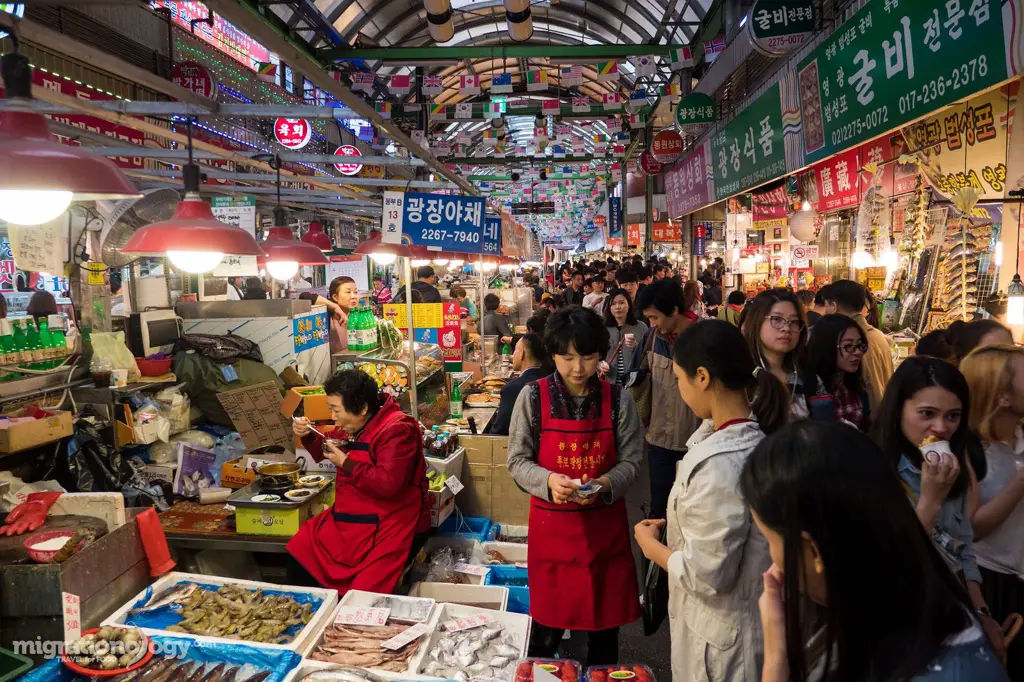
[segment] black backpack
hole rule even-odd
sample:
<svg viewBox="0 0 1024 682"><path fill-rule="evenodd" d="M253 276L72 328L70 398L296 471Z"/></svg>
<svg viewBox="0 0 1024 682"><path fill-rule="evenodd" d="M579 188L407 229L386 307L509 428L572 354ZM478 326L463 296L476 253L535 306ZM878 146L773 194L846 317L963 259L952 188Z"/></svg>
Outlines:
<svg viewBox="0 0 1024 682"><path fill-rule="evenodd" d="M173 354L183 351L193 351L213 361L223 363L230 363L240 358L244 358L262 363L263 359L258 345L249 340L234 334L220 335L198 334L184 334L174 343Z"/></svg>

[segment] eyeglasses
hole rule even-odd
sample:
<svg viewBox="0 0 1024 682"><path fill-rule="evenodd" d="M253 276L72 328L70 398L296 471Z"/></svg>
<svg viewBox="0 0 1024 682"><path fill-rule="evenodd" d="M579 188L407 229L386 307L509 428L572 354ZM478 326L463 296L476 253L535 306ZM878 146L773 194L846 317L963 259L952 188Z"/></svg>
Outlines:
<svg viewBox="0 0 1024 682"><path fill-rule="evenodd" d="M801 331L805 324L799 320L789 320L780 316L772 315L768 317L769 324L775 329L781 331L788 328L792 331L797 332Z"/></svg>
<svg viewBox="0 0 1024 682"><path fill-rule="evenodd" d="M848 355L852 355L858 352L862 353L866 353L868 349L868 344L864 342L860 342L855 344L851 343L839 345L838 348L844 353Z"/></svg>

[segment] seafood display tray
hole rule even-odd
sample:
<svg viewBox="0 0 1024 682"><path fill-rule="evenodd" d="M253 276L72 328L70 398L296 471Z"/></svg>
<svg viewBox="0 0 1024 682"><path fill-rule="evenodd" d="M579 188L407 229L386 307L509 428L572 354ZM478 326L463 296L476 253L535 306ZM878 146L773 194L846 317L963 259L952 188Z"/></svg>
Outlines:
<svg viewBox="0 0 1024 682"><path fill-rule="evenodd" d="M232 494L228 499L226 503L239 507L267 509L293 509L298 508L325 494L334 483L330 481L314 494L301 500L293 501L280 494L281 501L252 501L253 496L261 494L259 481L258 480ZM299 487L291 489L304 489Z"/></svg>
<svg viewBox="0 0 1024 682"><path fill-rule="evenodd" d="M284 682L301 682L303 678L315 672L337 667L336 664L306 659L285 678ZM406 681L419 682L433 682L441 679L413 673L396 673L378 670L368 670L371 674L388 682Z"/></svg>
<svg viewBox="0 0 1024 682"><path fill-rule="evenodd" d="M447 635L439 630L438 625L447 621L458 618L467 618L480 615L486 615L491 623L502 623L505 631L514 635L516 639L516 645L520 650L515 660L525 658L529 642L532 622L530 616L526 615L480 608L456 604L444 603L438 607L433 631L421 646L410 667L418 674L422 674L429 651L437 645L440 639ZM510 666L509 671L514 677L515 666Z"/></svg>
<svg viewBox="0 0 1024 682"><path fill-rule="evenodd" d="M401 603L406 603L411 607L425 613L425 617L420 619L412 618L405 618L393 608L389 620L393 620L397 623L405 623L410 624L422 622L429 623L434 613L436 602L431 598L402 596L355 590L349 590L339 603L339 609L344 606L373 607L378 600L386 599Z"/></svg>
<svg viewBox="0 0 1024 682"><path fill-rule="evenodd" d="M157 594L179 583L190 582L220 586L232 585L252 590L262 589L268 591L307 595L320 599L321 603L308 623L300 629L290 643L276 644L174 632L155 628L139 627L142 632L150 636L156 635L189 639L196 642L224 644L239 644L274 649L283 649L300 652L310 649L330 621L338 603L338 594L336 590L281 585L263 582L231 579L216 576L177 572L171 572L159 578L150 586L151 594ZM123 627L130 611L138 601L147 596L148 591L144 590L129 600L103 621L101 625Z"/></svg>

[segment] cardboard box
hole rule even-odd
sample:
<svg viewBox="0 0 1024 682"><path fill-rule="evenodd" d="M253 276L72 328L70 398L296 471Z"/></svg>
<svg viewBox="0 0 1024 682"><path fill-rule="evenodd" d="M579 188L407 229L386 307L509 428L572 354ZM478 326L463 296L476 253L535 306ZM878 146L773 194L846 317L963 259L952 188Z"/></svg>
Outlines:
<svg viewBox="0 0 1024 682"><path fill-rule="evenodd" d="M463 475L459 480L465 486L459 495L458 506L464 515L472 517L490 517L491 501L491 494L492 466L488 464L477 464L467 461L464 466Z"/></svg>
<svg viewBox="0 0 1024 682"><path fill-rule="evenodd" d="M223 463L221 471L221 486L234 489L244 488L256 479L255 471L250 465L253 460L266 461L296 461L296 457L293 452L275 445L270 445L247 452L245 456Z"/></svg>
<svg viewBox="0 0 1024 682"><path fill-rule="evenodd" d="M503 440L507 443L507 438L491 436L473 435L459 434L459 445L465 449L466 453L466 462L470 464L478 464L493 465L493 449L495 441Z"/></svg>
<svg viewBox="0 0 1024 682"><path fill-rule="evenodd" d="M518 487L507 469L508 437L472 436L460 436L460 445L466 448L467 461L464 466L461 481L465 487L460 493L458 505L465 516L490 518L495 523L522 525L528 524L529 510L529 495Z"/></svg>
<svg viewBox="0 0 1024 682"><path fill-rule="evenodd" d="M176 464L170 464L166 465L158 464L150 464L145 466L141 473L142 477L148 482L163 481L173 485L176 468Z"/></svg>
<svg viewBox="0 0 1024 682"><path fill-rule="evenodd" d="M54 411L52 416L27 422L11 424L5 429L0 429L0 453L10 453L17 452L58 440L73 433L72 414L67 411ZM3 416L14 417L25 416L24 410L17 410Z"/></svg>
<svg viewBox="0 0 1024 682"><path fill-rule="evenodd" d="M492 471L492 487L491 510L489 516L494 523L504 524L527 525L529 520L530 495L519 488L505 466L493 466Z"/></svg>
<svg viewBox="0 0 1024 682"><path fill-rule="evenodd" d="M435 528L440 526L451 514L454 510L455 504L455 496L446 485L441 491L429 491L429 498L431 505L430 518L431 516L431 527Z"/></svg>
<svg viewBox="0 0 1024 682"><path fill-rule="evenodd" d="M508 587L494 586L438 583L434 582L419 582L412 585L409 595L432 598L439 603L450 603L501 611L507 611L509 591Z"/></svg>
<svg viewBox="0 0 1024 682"><path fill-rule="evenodd" d="M304 416L313 421L323 421L332 419L327 405L326 396L322 391L322 386L292 387L286 395L279 410L283 416L290 418L294 416ZM309 394L313 391L321 391L316 394Z"/></svg>

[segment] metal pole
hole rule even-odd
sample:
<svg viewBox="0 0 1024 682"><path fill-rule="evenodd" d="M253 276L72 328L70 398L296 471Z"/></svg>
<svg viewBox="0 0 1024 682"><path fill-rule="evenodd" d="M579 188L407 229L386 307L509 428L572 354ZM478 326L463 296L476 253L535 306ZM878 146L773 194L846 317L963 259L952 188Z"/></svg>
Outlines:
<svg viewBox="0 0 1024 682"><path fill-rule="evenodd" d="M409 352L407 361L409 372L409 391L411 416L418 421L418 402L416 380L416 374L415 335L413 325L413 305L411 281L411 258L402 257L406 286L405 285L407 316L407 326L409 334Z"/></svg>

